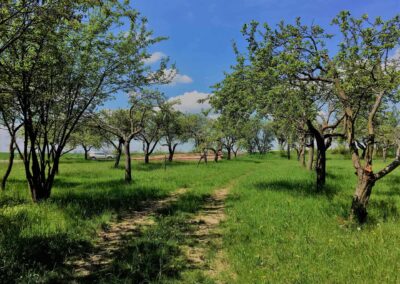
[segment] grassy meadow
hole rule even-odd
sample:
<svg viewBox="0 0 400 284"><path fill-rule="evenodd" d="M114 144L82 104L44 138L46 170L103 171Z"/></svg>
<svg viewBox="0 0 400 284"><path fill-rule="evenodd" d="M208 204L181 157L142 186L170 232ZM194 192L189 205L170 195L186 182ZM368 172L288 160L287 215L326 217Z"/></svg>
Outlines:
<svg viewBox="0 0 400 284"><path fill-rule="evenodd" d="M194 162L174 162L165 169L163 163L155 162L148 165L135 161L133 169L134 183L128 184L123 183L123 168L112 169L113 161L84 161L81 156L68 156L63 160L50 200L34 205L30 200L21 162L16 163L6 191L0 194L0 283L45 283L62 282L129 283L335 283L350 282L354 283L399 282L400 268L400 214L400 171L396 171L376 184L369 207L369 221L361 227L347 221L350 203L355 184L355 176L349 160L340 155L330 155L327 165L328 175L326 190L321 194L314 191L314 173L302 168L296 160L287 160L273 152L266 156L242 156L234 160L197 166ZM154 217L155 223L127 241L109 267L85 279L74 280L70 267L64 262L69 257L90 253L98 233L123 212L141 209L143 201L161 199L181 188L188 189L176 202L161 210ZM221 226L223 244L209 244L205 268L193 267L186 258L181 246L194 246L196 241L189 235L197 225L187 221L200 210L214 190L228 185L232 186L226 204L227 219ZM209 273L207 267L212 267L219 263L218 273ZM6 164L0 162L0 171L4 172ZM376 162L375 168L384 164Z"/></svg>

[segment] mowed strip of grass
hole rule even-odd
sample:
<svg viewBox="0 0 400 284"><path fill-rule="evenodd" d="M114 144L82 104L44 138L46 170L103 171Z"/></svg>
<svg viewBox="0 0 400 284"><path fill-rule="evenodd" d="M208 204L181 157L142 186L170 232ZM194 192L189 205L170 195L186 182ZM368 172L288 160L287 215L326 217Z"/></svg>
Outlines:
<svg viewBox="0 0 400 284"><path fill-rule="evenodd" d="M251 174L242 179L234 188L227 204L228 219L224 226L224 250L228 263L218 278L226 283L398 283L400 279L400 220L399 216L400 196L400 170L396 171L377 183L372 194L369 207L369 222L362 227L347 221L351 199L355 186L356 179L350 160L337 156L330 156L328 162L328 178L325 192L319 193L314 192L314 174L300 167L297 161L288 161L281 158L267 159ZM376 162L375 169L383 167L383 162Z"/></svg>
<svg viewBox="0 0 400 284"><path fill-rule="evenodd" d="M163 214L167 216L178 212L194 212L200 206L206 195L234 179L254 163L247 161L238 161L202 164L198 167L193 163L176 162L169 164L165 171L163 163L154 163L147 165L135 162L133 169L134 183L126 184L123 180L123 169L112 169L113 162L93 161L84 162L75 158L67 158L60 166L60 173L56 180L51 198L47 201L39 204L33 204L30 200L29 192L24 176L22 164L16 163L8 184L8 189L0 195L0 283L23 282L50 282L55 280L70 279L70 269L62 264L68 256L90 252L99 229L119 213L131 210L139 210L144 201L164 198L171 192L181 188L188 188L188 193L178 201L178 205L167 208ZM143 267L158 267L153 261L152 252L148 252L148 258L144 257L141 261L138 270L143 272L142 278L150 281L160 279L160 270L145 272ZM173 220L164 219L159 222L161 227L174 228L170 225ZM136 261L138 251L128 249L127 252L132 254ZM136 270L127 272L126 278L135 276ZM0 164L0 171L5 171L5 164ZM123 271L113 270L123 278ZM179 238L171 231L170 238ZM173 275L177 276L177 266ZM159 230L149 235L158 234Z"/></svg>

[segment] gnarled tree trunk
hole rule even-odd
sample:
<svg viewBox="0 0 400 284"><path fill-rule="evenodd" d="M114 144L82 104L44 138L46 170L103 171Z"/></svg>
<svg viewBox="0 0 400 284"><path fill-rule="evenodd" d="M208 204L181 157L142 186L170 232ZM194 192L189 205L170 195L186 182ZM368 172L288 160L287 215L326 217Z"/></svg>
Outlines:
<svg viewBox="0 0 400 284"><path fill-rule="evenodd" d="M376 181L372 172L364 169L361 169L356 172L358 176L356 190L352 200L351 211L352 218L357 218L358 223L364 223L367 219L367 208L368 202L372 191L373 185L374 187Z"/></svg>
<svg viewBox="0 0 400 284"><path fill-rule="evenodd" d="M307 125L310 131L313 135L317 143L317 157L315 169L316 171L317 178L316 182L317 190L320 191L322 190L325 184L326 178L326 148L324 136L312 125L311 121L307 121Z"/></svg>

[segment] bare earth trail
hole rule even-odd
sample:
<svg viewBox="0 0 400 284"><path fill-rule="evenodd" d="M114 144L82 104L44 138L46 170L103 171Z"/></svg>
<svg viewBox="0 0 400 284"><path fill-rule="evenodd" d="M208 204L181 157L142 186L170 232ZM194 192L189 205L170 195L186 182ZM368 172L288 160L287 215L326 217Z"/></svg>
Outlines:
<svg viewBox="0 0 400 284"><path fill-rule="evenodd" d="M218 278L228 270L229 262L221 249L222 245L222 231L219 225L226 219L225 208L225 202L231 189L241 177L245 175L230 181L229 184L222 188L216 189L206 200L200 211L187 221L193 228L187 236L192 240L192 246L182 246L182 249L186 256L190 264L192 269L199 269L219 283ZM127 212L120 218L110 223L107 228L98 234L98 239L95 243L93 252L85 256L75 256L67 260L66 264L72 268L74 278L78 283L97 272L107 269L114 259L117 251L123 248L127 239L139 234L143 227L153 225L154 221L152 217L158 212L178 200L179 197L187 192L187 189L179 189L164 199L146 202L144 208L139 211ZM210 251L217 252L210 258ZM235 279L235 275L228 275L230 279Z"/></svg>
<svg viewBox="0 0 400 284"><path fill-rule="evenodd" d="M220 226L222 222L226 220L225 203L231 189L236 183L238 179L233 180L225 187L215 190L211 196L206 200L205 204L199 212L189 221L195 228L189 237L194 240L194 245L183 247L185 253L187 258L191 264L193 269L199 269L218 283L223 283L217 279L228 270L229 262L221 248L222 246L222 229ZM236 275L228 275L228 277L234 280ZM210 258L210 252L215 254Z"/></svg>
<svg viewBox="0 0 400 284"><path fill-rule="evenodd" d="M67 260L66 264L72 267L74 278L78 280L89 276L98 271L105 269L110 265L114 258L114 253L124 247L124 241L131 236L139 232L141 227L152 225L154 222L151 217L158 211L166 207L177 200L179 196L185 193L187 189L180 189L170 194L167 198L158 200L145 202L143 210L137 211L127 212L116 220L110 223L106 229L100 232L92 253L85 256L86 257L78 256Z"/></svg>

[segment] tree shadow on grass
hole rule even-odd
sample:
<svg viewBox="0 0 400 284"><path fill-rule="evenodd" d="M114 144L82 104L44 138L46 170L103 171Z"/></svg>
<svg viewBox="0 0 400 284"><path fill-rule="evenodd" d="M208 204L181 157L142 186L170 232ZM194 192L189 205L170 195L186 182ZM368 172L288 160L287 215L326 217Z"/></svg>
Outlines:
<svg viewBox="0 0 400 284"><path fill-rule="evenodd" d="M179 196L177 200L161 209L156 212L156 224L147 228L142 228L137 234L126 239L125 245L117 251L110 266L96 271L87 277L78 280L87 283L131 283L132 281L136 283L162 283L181 279L181 273L190 267L186 256L182 249L182 245L189 245L194 241L191 236L194 229L192 224L189 222L191 214L195 213L201 209L210 197L210 194L198 194L188 193Z"/></svg>
<svg viewBox="0 0 400 284"><path fill-rule="evenodd" d="M392 199L387 199L389 200L372 200L370 201L368 210L369 210L368 220L368 224L376 224L380 221L386 222L390 219L398 220L400 216L398 207L396 201Z"/></svg>
<svg viewBox="0 0 400 284"><path fill-rule="evenodd" d="M167 196L167 192L155 187L145 188L143 187L132 190L128 190L122 187L119 188L114 185L113 189L108 189L106 193L100 190L92 191L80 191L76 190L59 194L53 194L50 201L60 207L74 215L77 215L84 219L91 218L96 215L100 215L106 211L112 211L119 214L127 210L139 210L145 206L145 201L155 200L163 198Z"/></svg>
<svg viewBox="0 0 400 284"><path fill-rule="evenodd" d="M299 180L274 180L276 181L260 182L253 184L257 190L267 190L274 191L285 192L297 197L305 196L309 197L325 196L329 199L331 199L338 193L338 189L333 187L328 184L325 185L322 191L317 191L316 187L315 182Z"/></svg>
<svg viewBox="0 0 400 284"><path fill-rule="evenodd" d="M0 272L0 283L53 283L58 282L68 273L64 264L65 259L70 255L77 253L83 253L89 251L92 247L90 242L72 236L65 233L52 233L45 235L31 235L21 232L30 224L26 224L29 219L28 213L26 212L11 217L0 215L0 241L1 245L0 256L1 261Z"/></svg>
<svg viewBox="0 0 400 284"><path fill-rule="evenodd" d="M388 190L380 190L378 189L373 191L375 195L376 194L382 196L386 196L393 197L400 196L400 176L390 176L390 175L380 181L379 180L377 184L378 188L380 183L387 186Z"/></svg>

